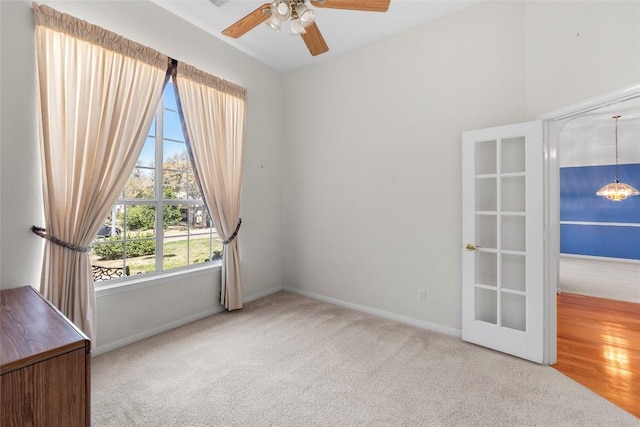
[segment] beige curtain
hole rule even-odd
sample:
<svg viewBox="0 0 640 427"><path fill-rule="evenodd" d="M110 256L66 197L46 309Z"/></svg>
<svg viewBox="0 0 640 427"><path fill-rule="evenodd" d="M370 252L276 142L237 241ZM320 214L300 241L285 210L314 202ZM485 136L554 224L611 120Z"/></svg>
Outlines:
<svg viewBox="0 0 640 427"><path fill-rule="evenodd" d="M221 302L228 311L242 308L242 289L238 240L235 238L239 231L240 221L239 215L240 207L242 173L246 94L243 88L203 72L187 64L179 63L177 67L176 82L182 114L183 123L194 166L205 202L213 219L216 229L224 241L221 284Z"/></svg>
<svg viewBox="0 0 640 427"><path fill-rule="evenodd" d="M58 243L46 240L40 291L95 343L96 329L95 298L88 249L101 224L121 191L137 160L162 92L168 61L167 57L93 25L41 5L34 4L41 150L46 234Z"/></svg>

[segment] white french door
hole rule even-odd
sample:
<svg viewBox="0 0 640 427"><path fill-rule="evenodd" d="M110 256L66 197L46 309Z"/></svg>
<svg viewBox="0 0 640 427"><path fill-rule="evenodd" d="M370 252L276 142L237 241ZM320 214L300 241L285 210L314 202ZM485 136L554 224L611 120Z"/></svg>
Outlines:
<svg viewBox="0 0 640 427"><path fill-rule="evenodd" d="M462 250L462 336L464 340L539 363L543 363L544 337L544 197L543 170L544 164L542 139L544 123L537 121L467 132L463 133L462 166L463 199Z"/></svg>

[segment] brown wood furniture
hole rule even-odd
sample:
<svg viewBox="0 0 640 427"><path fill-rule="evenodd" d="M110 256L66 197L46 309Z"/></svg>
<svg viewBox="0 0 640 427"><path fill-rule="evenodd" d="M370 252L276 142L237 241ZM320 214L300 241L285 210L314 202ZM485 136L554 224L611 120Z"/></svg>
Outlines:
<svg viewBox="0 0 640 427"><path fill-rule="evenodd" d="M553 367L588 388L634 415L640 418L640 304L564 293L557 297L558 320L557 345L558 345L557 362Z"/></svg>
<svg viewBox="0 0 640 427"><path fill-rule="evenodd" d="M0 425L4 427L15 426L90 426L90 340L31 286L0 290Z"/></svg>

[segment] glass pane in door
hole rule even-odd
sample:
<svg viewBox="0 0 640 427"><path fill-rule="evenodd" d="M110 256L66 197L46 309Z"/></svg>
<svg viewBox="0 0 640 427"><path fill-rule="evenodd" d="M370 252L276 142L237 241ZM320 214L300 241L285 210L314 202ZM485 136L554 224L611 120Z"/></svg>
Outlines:
<svg viewBox="0 0 640 427"><path fill-rule="evenodd" d="M488 248L497 249L497 215L476 215L475 232L476 230L475 242L476 246L483 248Z"/></svg>
<svg viewBox="0 0 640 427"><path fill-rule="evenodd" d="M521 331L526 331L526 301L525 296L521 295L504 292L501 292L501 322L503 327L514 329Z"/></svg>
<svg viewBox="0 0 640 427"><path fill-rule="evenodd" d="M526 208L526 197L525 176L518 176L516 177L503 177L501 180L502 187L501 202L501 211L506 212L525 212Z"/></svg>
<svg viewBox="0 0 640 427"><path fill-rule="evenodd" d="M501 142L501 173L514 173L525 172L525 137L518 137L514 138L503 139Z"/></svg>
<svg viewBox="0 0 640 427"><path fill-rule="evenodd" d="M496 178L476 178L475 191L475 211L486 211L493 212L497 211L497 183Z"/></svg>
<svg viewBox="0 0 640 427"><path fill-rule="evenodd" d="M476 175L491 174L495 174L497 171L497 155L496 146L497 142L494 140L488 141L476 142L475 149L475 171Z"/></svg>
<svg viewBox="0 0 640 427"><path fill-rule="evenodd" d="M507 289L525 292L526 290L526 259L524 255L502 254L501 257L501 287Z"/></svg>
<svg viewBox="0 0 640 427"><path fill-rule="evenodd" d="M511 216L503 215L501 218L501 236L502 250L525 251L526 247L526 228L525 230L526 221L524 216Z"/></svg>
<svg viewBox="0 0 640 427"><path fill-rule="evenodd" d="M495 287L497 286L497 254L485 252L476 252L476 284Z"/></svg>
<svg viewBox="0 0 640 427"><path fill-rule="evenodd" d="M478 320L494 324L497 324L497 291L480 288L476 288L475 297L475 308L476 320Z"/></svg>

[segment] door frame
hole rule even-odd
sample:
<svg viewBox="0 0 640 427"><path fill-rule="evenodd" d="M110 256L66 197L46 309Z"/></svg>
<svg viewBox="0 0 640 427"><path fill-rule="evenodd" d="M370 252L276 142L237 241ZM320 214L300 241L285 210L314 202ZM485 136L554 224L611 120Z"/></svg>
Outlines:
<svg viewBox="0 0 640 427"><path fill-rule="evenodd" d="M538 120L543 120L544 174L544 251L545 255L544 264L544 310L545 316L544 323L545 337L543 363L551 365L557 362L557 315L556 296L558 291L560 244L560 209L559 164L559 138L563 127L569 120L589 112L608 106L640 97L640 82L615 90L539 115Z"/></svg>

